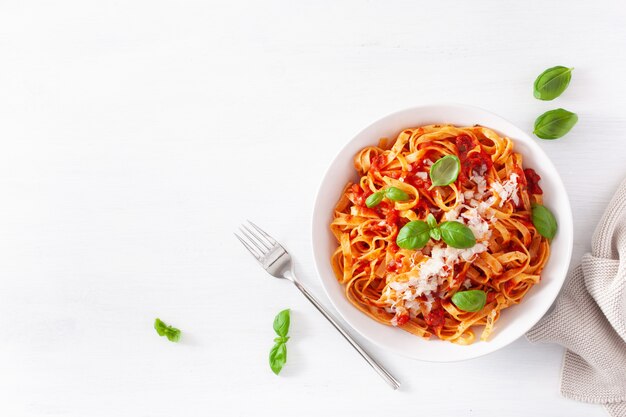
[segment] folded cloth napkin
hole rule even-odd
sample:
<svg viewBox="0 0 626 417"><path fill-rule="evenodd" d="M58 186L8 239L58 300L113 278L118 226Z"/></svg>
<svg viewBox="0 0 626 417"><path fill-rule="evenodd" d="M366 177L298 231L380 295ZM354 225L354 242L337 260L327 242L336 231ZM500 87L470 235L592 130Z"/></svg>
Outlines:
<svg viewBox="0 0 626 417"><path fill-rule="evenodd" d="M571 271L553 310L525 335L532 342L558 343L566 347L561 376L561 393L565 397L584 402L604 404L611 416L626 417L626 179L620 186L604 214L593 236L591 253L584 255L581 264Z"/></svg>

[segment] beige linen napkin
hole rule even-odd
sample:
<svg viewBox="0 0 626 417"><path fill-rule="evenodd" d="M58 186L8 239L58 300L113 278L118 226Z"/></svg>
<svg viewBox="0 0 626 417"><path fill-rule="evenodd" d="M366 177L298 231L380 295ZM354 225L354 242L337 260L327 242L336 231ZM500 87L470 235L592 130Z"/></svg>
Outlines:
<svg viewBox="0 0 626 417"><path fill-rule="evenodd" d="M532 342L558 343L567 348L563 362L561 386L561 393L565 397L584 402L604 404L613 417L626 417L626 179L620 186L605 212L593 236L591 253L584 256L580 265L570 272L561 295L556 301L554 310L543 318L526 336Z"/></svg>

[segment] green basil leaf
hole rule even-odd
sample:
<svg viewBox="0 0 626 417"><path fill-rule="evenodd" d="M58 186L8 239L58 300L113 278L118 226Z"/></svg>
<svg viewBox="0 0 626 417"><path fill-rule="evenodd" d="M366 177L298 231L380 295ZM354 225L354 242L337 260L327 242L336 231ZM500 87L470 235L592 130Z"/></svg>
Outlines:
<svg viewBox="0 0 626 417"><path fill-rule="evenodd" d="M159 336L164 336L165 334L166 329L167 325L162 321L158 318L156 318L154 323L154 327L157 332Z"/></svg>
<svg viewBox="0 0 626 417"><path fill-rule="evenodd" d="M404 201L409 199L409 195L407 193L400 189L392 186L392 187L387 188L385 192L385 197L389 199L389 200L398 201Z"/></svg>
<svg viewBox="0 0 626 417"><path fill-rule="evenodd" d="M540 138L545 139L556 139L561 137L568 133L578 121L578 117L576 114L561 108L545 112L536 119L533 133Z"/></svg>
<svg viewBox="0 0 626 417"><path fill-rule="evenodd" d="M290 324L290 309L285 309L278 313L275 318L273 324L273 328L277 335L283 337L287 336Z"/></svg>
<svg viewBox="0 0 626 417"><path fill-rule="evenodd" d="M426 219L426 221L429 227L432 229L437 227L437 222L433 214L431 213L429 213Z"/></svg>
<svg viewBox="0 0 626 417"><path fill-rule="evenodd" d="M366 200L366 206L370 208L376 207L383 200L384 196L384 192L381 190L370 195Z"/></svg>
<svg viewBox="0 0 626 417"><path fill-rule="evenodd" d="M439 227L434 227L429 230L430 237L435 240L438 241L441 239L441 231Z"/></svg>
<svg viewBox="0 0 626 417"><path fill-rule="evenodd" d="M455 293L452 297L452 301L455 306L459 309L463 311L470 312L478 312L485 306L486 302L486 293L481 290L470 290L466 291L462 291Z"/></svg>
<svg viewBox="0 0 626 417"><path fill-rule="evenodd" d="M426 219L426 221L430 229L429 232L430 237L438 242L441 238L441 232L437 225L437 222L435 218L432 214L433 213L429 213Z"/></svg>
<svg viewBox="0 0 626 417"><path fill-rule="evenodd" d="M456 181L460 170L460 162L458 157L454 155L446 155L435 162L431 167L429 173L431 181L433 186L446 186Z"/></svg>
<svg viewBox="0 0 626 417"><path fill-rule="evenodd" d="M569 68L562 66L556 66L547 69L537 77L534 83L534 97L541 100L552 100L562 94L567 88L571 79L571 72L574 68Z"/></svg>
<svg viewBox="0 0 626 417"><path fill-rule="evenodd" d="M532 220L533 224L539 233L546 238L551 239L555 236L557 229L557 224L556 220L554 216L545 206L537 204L532 204Z"/></svg>
<svg viewBox="0 0 626 417"><path fill-rule="evenodd" d="M279 374L286 362L287 358L287 349L285 343L276 343L271 350L269 356L269 362L271 370L277 375Z"/></svg>
<svg viewBox="0 0 626 417"><path fill-rule="evenodd" d="M476 243L473 233L470 228L459 222L455 221L447 221L440 224L439 228L441 232L441 236L445 243L452 247L461 249L473 247Z"/></svg>
<svg viewBox="0 0 626 417"><path fill-rule="evenodd" d="M271 350L269 356L269 361L270 367L275 374L278 375L286 362L287 358L287 353L286 342L290 339L287 335L290 325L290 309L284 309L277 314L273 323L273 328L278 337L274 338L275 344Z"/></svg>
<svg viewBox="0 0 626 417"><path fill-rule="evenodd" d="M154 323L154 327L157 332L160 336L165 336L169 341L176 342L180 341L181 331L178 329L173 327L166 324L158 318L156 318Z"/></svg>
<svg viewBox="0 0 626 417"><path fill-rule="evenodd" d="M426 245L430 238L429 229L430 229L427 223L420 220L412 221L403 226L398 233L396 243L400 248L407 249L420 249Z"/></svg>
<svg viewBox="0 0 626 417"><path fill-rule="evenodd" d="M286 337L281 336L279 337L274 338L274 342L277 343L285 343L291 338L288 336L284 336Z"/></svg>

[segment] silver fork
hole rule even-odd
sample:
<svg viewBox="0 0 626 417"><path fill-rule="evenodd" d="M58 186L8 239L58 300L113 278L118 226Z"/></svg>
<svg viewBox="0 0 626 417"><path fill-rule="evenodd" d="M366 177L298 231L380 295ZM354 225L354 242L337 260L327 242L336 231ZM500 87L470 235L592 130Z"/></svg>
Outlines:
<svg viewBox="0 0 626 417"><path fill-rule="evenodd" d="M235 235L240 241L257 260L268 273L277 278L286 279L292 282L304 295L324 316L354 348L365 360L394 390L399 388L400 384L395 378L374 359L356 342L342 326L326 309L297 279L294 272L293 262L289 254L278 242L256 225L249 221L248 222L251 228L244 224L241 225L240 230L241 235L235 233Z"/></svg>

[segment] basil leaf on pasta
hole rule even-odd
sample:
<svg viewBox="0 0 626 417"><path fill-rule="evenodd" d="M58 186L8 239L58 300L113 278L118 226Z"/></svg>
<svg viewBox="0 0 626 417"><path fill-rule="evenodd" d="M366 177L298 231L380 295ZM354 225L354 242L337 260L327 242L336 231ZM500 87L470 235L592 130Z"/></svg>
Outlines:
<svg viewBox="0 0 626 417"><path fill-rule="evenodd" d="M433 213L429 213L426 219L426 221L430 229L429 232L431 238L437 241L441 240L441 232L437 224L437 222L435 218L432 214Z"/></svg>
<svg viewBox="0 0 626 417"><path fill-rule="evenodd" d="M435 162L430 168L429 175L433 186L446 186L456 181L460 170L460 161L458 157L454 155L446 155Z"/></svg>
<svg viewBox="0 0 626 417"><path fill-rule="evenodd" d="M429 227L432 229L437 227L437 222L433 214L431 213L430 212L426 218L426 221Z"/></svg>
<svg viewBox="0 0 626 417"><path fill-rule="evenodd" d="M436 241L439 241L441 238L441 231L439 227L434 227L429 230L430 237Z"/></svg>
<svg viewBox="0 0 626 417"><path fill-rule="evenodd" d="M379 191L370 195L366 200L366 205L368 208L372 208L377 206L383 200L384 196L384 192L383 191Z"/></svg>
<svg viewBox="0 0 626 417"><path fill-rule="evenodd" d="M569 68L562 66L556 66L547 69L537 77L534 83L534 97L541 100L552 100L562 94L567 88L571 79L571 72L574 68Z"/></svg>
<svg viewBox="0 0 626 417"><path fill-rule="evenodd" d="M273 373L277 375L279 374L286 362L287 358L287 349L285 343L277 342L273 347L270 352L269 357L269 361L270 367Z"/></svg>
<svg viewBox="0 0 626 417"><path fill-rule="evenodd" d="M532 204L532 220L533 224L539 233L546 238L551 239L555 236L557 229L557 224L556 220L554 216L545 206L537 204Z"/></svg>
<svg viewBox="0 0 626 417"><path fill-rule="evenodd" d="M287 335L289 329L290 323L290 309L285 309L278 313L275 318L273 324L273 328L277 335L283 337Z"/></svg>
<svg viewBox="0 0 626 417"><path fill-rule="evenodd" d="M452 303L459 309L463 311L470 312L478 312L485 306L486 302L486 293L481 290L469 290L467 291L462 291L455 293L452 297Z"/></svg>
<svg viewBox="0 0 626 417"><path fill-rule="evenodd" d="M561 108L545 112L536 119L533 133L540 138L545 139L557 139L568 133L578 121L578 117L576 114Z"/></svg>
<svg viewBox="0 0 626 417"><path fill-rule="evenodd" d="M445 243L452 247L462 249L473 247L476 243L475 237L470 228L459 222L455 221L447 221L440 224L439 228L441 232L441 237Z"/></svg>
<svg viewBox="0 0 626 417"><path fill-rule="evenodd" d="M398 201L404 201L409 199L409 195L407 193L400 189L396 187L390 186L392 187L387 188L385 192L385 197L389 199L389 200Z"/></svg>
<svg viewBox="0 0 626 417"><path fill-rule="evenodd" d="M421 249L426 245L430 238L429 227L427 223L420 220L412 221L403 226L398 233L396 243L400 248L407 249Z"/></svg>

